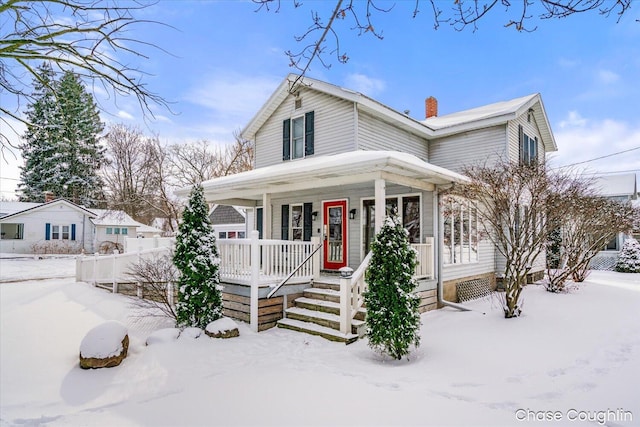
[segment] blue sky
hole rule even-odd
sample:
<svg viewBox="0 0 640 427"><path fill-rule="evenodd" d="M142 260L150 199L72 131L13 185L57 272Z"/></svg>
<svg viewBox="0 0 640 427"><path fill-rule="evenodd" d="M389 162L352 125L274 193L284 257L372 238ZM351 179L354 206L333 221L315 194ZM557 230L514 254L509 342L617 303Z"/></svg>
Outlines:
<svg viewBox="0 0 640 427"><path fill-rule="evenodd" d="M399 111L409 110L413 118L424 119L424 98L434 96L439 100L439 115L540 92L559 148L553 161L560 166L626 150L632 151L583 165L593 172L640 171L640 145L640 22L640 7L634 5L618 24L615 16L604 17L594 13L579 14L561 20L529 21L538 30L529 33L503 27L508 15L498 8L480 21L475 32L470 29L458 32L446 24L434 31L432 16L425 1L416 19L412 18L414 1L398 1L389 13L377 13L373 19L377 30L383 32L384 40L349 30L354 25L349 21L337 21L341 47L350 59L344 66L329 57L332 67L326 70L319 62L312 65L309 76L362 92ZM203 139L222 144L234 141L232 133L246 124L291 69L284 51L302 48L293 38L303 33L311 23L311 10L327 17L335 2L306 1L298 8L284 0L278 13L259 11L254 3L242 1L171 1L163 0L145 10L141 18L155 20L171 26L145 25L129 35L154 43L169 53L151 49L145 51L150 57L139 65L150 74L146 79L149 88L171 102L173 113L156 107L156 119L145 122L135 100L120 97L116 103L97 94L100 103L109 112L102 115L104 122L138 125L167 142L185 142ZM1 164L1 196L9 197L18 174L16 161Z"/></svg>

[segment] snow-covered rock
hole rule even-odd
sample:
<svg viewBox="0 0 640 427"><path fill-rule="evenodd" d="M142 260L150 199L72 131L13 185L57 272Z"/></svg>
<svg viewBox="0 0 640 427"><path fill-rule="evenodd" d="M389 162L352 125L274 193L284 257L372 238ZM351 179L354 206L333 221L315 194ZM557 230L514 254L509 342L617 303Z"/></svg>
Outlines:
<svg viewBox="0 0 640 427"><path fill-rule="evenodd" d="M234 321L227 317L223 317L208 324L205 330L205 334L211 337L216 338L230 338L239 336L238 325Z"/></svg>
<svg viewBox="0 0 640 427"><path fill-rule="evenodd" d="M180 333L180 329L176 328L164 328L155 331L148 336L146 340L146 344L147 346L155 344L175 341L179 337Z"/></svg>
<svg viewBox="0 0 640 427"><path fill-rule="evenodd" d="M127 355L129 343L128 331L126 327L119 322L115 321L109 321L95 327L88 332L83 339L80 345L80 367L84 369L92 369L118 366Z"/></svg>
<svg viewBox="0 0 640 427"><path fill-rule="evenodd" d="M202 335L203 331L202 329L195 327L188 327L184 329L183 329L179 336L180 339L196 339L200 337Z"/></svg>

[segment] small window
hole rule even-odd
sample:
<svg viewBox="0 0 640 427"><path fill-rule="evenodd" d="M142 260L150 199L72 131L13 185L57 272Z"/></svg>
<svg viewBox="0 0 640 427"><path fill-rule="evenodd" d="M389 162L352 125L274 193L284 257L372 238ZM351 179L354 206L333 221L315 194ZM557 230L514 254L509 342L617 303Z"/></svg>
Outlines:
<svg viewBox="0 0 640 427"><path fill-rule="evenodd" d="M519 125L519 159L521 164L530 165L538 160L538 141L537 137L530 137L529 135L525 134L522 125Z"/></svg>
<svg viewBox="0 0 640 427"><path fill-rule="evenodd" d="M291 240L298 241L303 240L303 204L298 204L296 205L291 205L291 212L290 216L291 220Z"/></svg>
<svg viewBox="0 0 640 427"><path fill-rule="evenodd" d="M62 226L62 237L60 237L64 240L69 240L70 238L70 227L68 226Z"/></svg>
<svg viewBox="0 0 640 427"><path fill-rule="evenodd" d="M114 234L116 234L116 235L120 234L120 228L116 228L118 227L114 228Z"/></svg>
<svg viewBox="0 0 640 427"><path fill-rule="evenodd" d="M51 230L51 237L53 240L57 240L60 239L60 226L58 225L53 225Z"/></svg>
<svg viewBox="0 0 640 427"><path fill-rule="evenodd" d="M113 228L111 227L107 227L106 230L106 234L108 235L113 234Z"/></svg>
<svg viewBox="0 0 640 427"><path fill-rule="evenodd" d="M246 233L244 231L240 231L239 233L238 231L238 237L239 239L243 239L246 238Z"/></svg>
<svg viewBox="0 0 640 427"><path fill-rule="evenodd" d="M226 239L227 237L227 233L225 232L219 232L219 238L222 239Z"/></svg>
<svg viewBox="0 0 640 427"><path fill-rule="evenodd" d="M121 234L126 235L128 235L128 229L126 228L122 228L121 230Z"/></svg>

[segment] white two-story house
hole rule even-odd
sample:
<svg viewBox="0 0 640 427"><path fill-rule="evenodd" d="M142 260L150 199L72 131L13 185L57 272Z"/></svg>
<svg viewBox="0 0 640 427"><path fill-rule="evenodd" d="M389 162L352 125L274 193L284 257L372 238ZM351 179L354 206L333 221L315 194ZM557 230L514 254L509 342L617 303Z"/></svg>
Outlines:
<svg viewBox="0 0 640 427"><path fill-rule="evenodd" d="M241 206L247 209L247 219L263 241L317 242L319 249L314 259L322 276L345 267L358 271L369 252L369 247L385 216L397 211L419 255L419 294L423 300L422 311L457 300L456 284L474 279L484 279L489 287L495 287L496 274L500 274L501 263L489 239L482 239L475 206L465 202L443 208L438 190L467 180L460 172L464 165L505 157L518 161L544 160L545 153L557 150L540 95L536 94L443 116L437 115L437 102L433 97L425 99L425 118L419 120L392 109L360 93L307 77L292 91L289 84L296 76L290 75L283 81L242 132L242 137L255 143L255 170L214 179L203 183L206 201L211 203ZM288 283L269 298L281 297L283 309L258 322L261 330L280 321L281 326L304 329L301 323L315 321L305 316L316 310L340 316L340 312L312 306L310 299L339 302L339 289L315 277L315 291ZM230 284L224 292L239 295L250 292ZM267 308L266 297L273 288L272 283L257 294ZM225 305L228 314L241 318L237 304ZM314 322L328 327L335 319Z"/></svg>

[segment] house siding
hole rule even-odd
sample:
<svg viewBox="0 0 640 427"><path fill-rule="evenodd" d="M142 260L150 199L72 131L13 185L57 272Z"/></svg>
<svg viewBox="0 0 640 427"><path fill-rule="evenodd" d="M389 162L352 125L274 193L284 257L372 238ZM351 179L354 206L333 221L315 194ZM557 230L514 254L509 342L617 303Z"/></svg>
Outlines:
<svg viewBox="0 0 640 427"><path fill-rule="evenodd" d="M363 112L359 112L358 123L358 149L363 150L392 150L412 154L425 161L429 161L428 143L426 139L388 124L381 120Z"/></svg>
<svg viewBox="0 0 640 427"><path fill-rule="evenodd" d="M537 137L538 139L537 151L538 155L538 161L545 162L545 151L539 129L533 118L529 122L526 114L520 116L516 119L509 122L507 126L508 132L508 157L510 161L519 161L519 125L522 125L525 133L531 137Z"/></svg>
<svg viewBox="0 0 640 427"><path fill-rule="evenodd" d="M314 111L314 156L333 154L355 150L355 131L353 103L308 89L302 89L299 97L302 101L302 107L296 110L294 104L296 98L290 94L274 112L256 134L255 143L256 168L283 163L282 148L282 124L284 120L301 116L310 111Z"/></svg>
<svg viewBox="0 0 640 427"><path fill-rule="evenodd" d="M285 198L272 198L272 239L281 239L282 235L281 230L282 213L281 206L288 204L312 203L312 211L320 212L317 218L312 224L312 236L321 236L323 222L322 201L347 200L347 212L355 208L357 212L356 219L347 219L348 249L348 265L356 270L365 254L362 253L362 199L374 198L374 184L367 187L332 189L315 192L311 195L299 194L289 195ZM433 197L431 192L417 192L407 187L390 184L386 187L387 197L408 194L421 194L421 212L422 220L421 241L425 242L425 238L433 236Z"/></svg>
<svg viewBox="0 0 640 427"><path fill-rule="evenodd" d="M492 127L450 136L433 140L430 143L429 153L430 157L430 163L446 168L453 171L460 172L464 166L468 166L487 161L494 161L505 155L507 134L505 125L501 125ZM517 147L517 137L516 139L516 149Z"/></svg>

